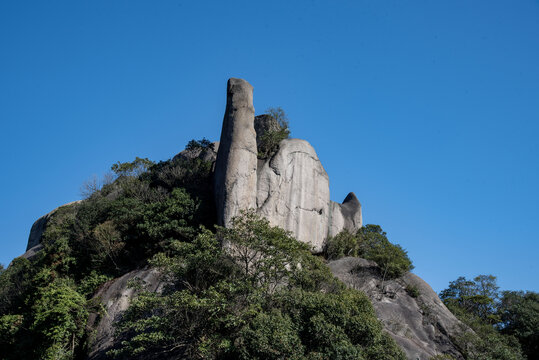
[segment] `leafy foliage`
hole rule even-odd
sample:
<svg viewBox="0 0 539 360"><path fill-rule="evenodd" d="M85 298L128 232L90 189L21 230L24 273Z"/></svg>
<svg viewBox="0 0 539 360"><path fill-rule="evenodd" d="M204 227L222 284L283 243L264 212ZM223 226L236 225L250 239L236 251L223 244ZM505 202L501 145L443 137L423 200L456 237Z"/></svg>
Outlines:
<svg viewBox="0 0 539 360"><path fill-rule="evenodd" d="M208 139L204 138L200 140L194 140L194 139L189 141L185 149L186 150L207 149L208 149L214 150L214 144L209 141Z"/></svg>
<svg viewBox="0 0 539 360"><path fill-rule="evenodd" d="M406 252L400 245L390 243L385 233L379 225L374 225L368 224L359 229L356 234L352 234L348 231L344 230L332 238L328 239L326 246L325 252L327 259L337 259L346 256L352 256L365 258L365 259L374 261L380 266L383 278L396 278L413 269L413 265Z"/></svg>
<svg viewBox="0 0 539 360"><path fill-rule="evenodd" d="M32 329L42 337L41 342L43 348L41 351L43 359L59 359L63 358L68 359L73 357L76 347L79 343L84 333L84 328L88 314L86 306L86 298L76 291L75 285L71 280L65 279L55 279L50 283L43 287L39 288L32 307L33 317Z"/></svg>
<svg viewBox="0 0 539 360"><path fill-rule="evenodd" d="M500 319L498 305L499 289L496 283L496 277L491 275L480 275L471 280L461 277L454 281L450 282L449 287L440 293L440 297L446 305L460 320L471 328L473 332L463 330L455 340L457 344L467 359L516 359L525 359L521 351L519 342L516 337L504 335L498 331Z"/></svg>
<svg viewBox="0 0 539 360"><path fill-rule="evenodd" d="M500 327L501 333L513 336L518 339L522 347L523 351L527 356L529 360L535 360L539 359L539 294L535 292L511 291L503 291L501 300L498 306L498 313L501 319Z"/></svg>
<svg viewBox="0 0 539 360"><path fill-rule="evenodd" d="M130 358L147 354L170 354L175 357L229 359L308 359L331 358L354 359L404 359L403 355L392 340L383 332L368 298L361 293L346 289L332 275L319 259L310 254L307 248L281 229L271 226L252 212L246 212L234 219L231 229L219 229L216 235L208 230L202 230L192 243L176 242L170 254L159 254L154 257L153 264L160 267L170 285L162 294L145 292L132 303L118 330L125 339L121 348L111 351L111 355Z"/></svg>
<svg viewBox="0 0 539 360"><path fill-rule="evenodd" d="M44 248L32 261L22 258L16 258L8 268L0 272L0 353L4 359L74 359L84 351L85 328L88 313L96 305L87 301L101 284L130 270L146 263L148 258L157 253L166 251L176 242L189 243L195 237L200 219L211 219L211 216L201 215L201 211L212 206L204 203L209 198L202 190L203 186L184 188L176 186L197 177L199 185L208 183L211 166L200 161L198 168L184 161L176 162L174 166L179 170L172 179L167 174L168 184L160 181L172 160L156 164L146 159L136 158L133 162L113 164L112 169L117 175L116 179L92 190L87 199L81 202L59 208L48 222L41 240Z"/></svg>
<svg viewBox="0 0 539 360"><path fill-rule="evenodd" d="M277 150L280 142L290 136L289 122L286 114L281 107L277 107L273 108L270 108L265 112L277 123L278 127L277 129L269 129L260 137L260 141L257 145L258 149L258 158L265 159L271 157Z"/></svg>

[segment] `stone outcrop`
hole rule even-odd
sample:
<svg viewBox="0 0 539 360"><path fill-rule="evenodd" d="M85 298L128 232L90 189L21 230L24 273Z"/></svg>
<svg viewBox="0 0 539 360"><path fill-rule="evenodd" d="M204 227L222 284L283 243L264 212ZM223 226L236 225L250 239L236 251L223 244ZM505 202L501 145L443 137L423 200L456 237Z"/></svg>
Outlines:
<svg viewBox="0 0 539 360"><path fill-rule="evenodd" d="M370 298L378 317L386 330L406 353L408 360L426 360L436 355L447 354L456 359L463 359L462 355L449 336L468 330L446 307L429 285L415 274L409 273L400 278L392 280L383 280L378 267L375 262L357 258L348 257L333 261L328 264L333 274L351 288L363 291ZM406 288L416 288L419 295L415 298L409 295Z"/></svg>
<svg viewBox="0 0 539 360"><path fill-rule="evenodd" d="M144 289L153 292L157 292L162 291L164 284L161 280L160 273L155 269L143 269L132 271L103 285L93 297L93 301L102 304L104 308L104 314L96 313L90 314L88 324L94 330L88 342L88 359L96 360L99 359L108 359L106 352L118 344L118 342L114 335L115 328L114 324L119 321L132 299L141 291L129 286L129 282L135 279L139 279L144 285Z"/></svg>
<svg viewBox="0 0 539 360"><path fill-rule="evenodd" d="M48 213L44 215L34 222L31 228L28 240L26 251L28 251L41 243L42 236L46 228L48 222L57 210L61 208L61 207L73 205L80 203L81 201L79 200L62 205Z"/></svg>
<svg viewBox="0 0 539 360"><path fill-rule="evenodd" d="M214 187L218 224L229 226L231 219L243 209L254 209L268 220L272 225L281 227L291 232L298 240L310 244L314 252L318 253L322 251L326 239L345 229L355 232L362 224L361 205L354 194L350 193L341 205L330 200L329 178L312 146L307 141L296 139L285 139L279 145L277 152L267 159L257 159L257 145L266 132L279 130L281 125L270 115L260 115L255 118L252 100L252 86L244 80L230 79L228 83L227 103L215 168Z"/></svg>
<svg viewBox="0 0 539 360"><path fill-rule="evenodd" d="M205 148L200 147L193 149L186 149L174 156L173 160L180 159L190 160L195 159L199 159L206 162L216 162L217 154L219 146L219 142L213 142L211 147Z"/></svg>
<svg viewBox="0 0 539 360"><path fill-rule="evenodd" d="M296 139L286 139L280 143L278 152L260 168L258 176L257 199L257 212L269 220L272 225L281 227L292 232L297 239L312 246L314 252L321 252L328 233L330 218L330 207L329 178L313 148L307 141Z"/></svg>
<svg viewBox="0 0 539 360"><path fill-rule="evenodd" d="M362 216L361 205L355 194L352 192L347 195L342 204L331 201L330 210L331 225L329 231L329 236L334 236L344 229L345 229L353 233L362 226Z"/></svg>
<svg viewBox="0 0 539 360"><path fill-rule="evenodd" d="M232 78L228 80L227 93L227 103L223 123L220 144L217 156L214 175L214 184L215 200L217 211L217 220L219 225L229 225L233 217L239 214L239 210L253 208L256 204L256 183L257 155L256 134L254 128L253 88L246 80Z"/></svg>

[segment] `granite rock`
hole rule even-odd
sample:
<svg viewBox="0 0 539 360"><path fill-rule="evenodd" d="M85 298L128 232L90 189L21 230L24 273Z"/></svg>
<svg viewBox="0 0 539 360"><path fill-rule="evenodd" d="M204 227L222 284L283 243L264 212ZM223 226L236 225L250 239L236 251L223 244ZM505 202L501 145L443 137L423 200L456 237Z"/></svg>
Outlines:
<svg viewBox="0 0 539 360"><path fill-rule="evenodd" d="M257 153L256 134L254 128L253 88L246 80L232 78L228 80L227 95L227 103L224 117L220 144L215 165L214 180L214 193L217 212L217 220L219 225L229 226L234 216L238 215L240 210L254 208L256 204L256 185Z"/></svg>
<svg viewBox="0 0 539 360"><path fill-rule="evenodd" d="M471 331L456 318L447 308L428 284L416 275L411 273L406 274L400 278L389 280L382 278L380 269L375 262L359 258L348 257L329 262L328 266L334 275L349 287L364 292L370 299L381 322L385 329L405 352L409 360L426 360L436 355L445 354L450 355L456 359L464 359L456 345L452 342L451 338L462 331ZM407 287L417 289L419 296L413 297L406 291Z"/></svg>

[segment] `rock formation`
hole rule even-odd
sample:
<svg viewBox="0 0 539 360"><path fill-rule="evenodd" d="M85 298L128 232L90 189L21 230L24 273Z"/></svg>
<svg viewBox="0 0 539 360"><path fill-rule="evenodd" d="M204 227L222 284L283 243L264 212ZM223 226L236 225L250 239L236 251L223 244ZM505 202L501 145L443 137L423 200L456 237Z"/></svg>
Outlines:
<svg viewBox="0 0 539 360"><path fill-rule="evenodd" d="M350 257L332 261L328 265L333 274L348 286L354 289L363 291L370 298L378 317L386 330L406 353L408 359L415 360L427 360L436 355L443 354L451 355L455 359L463 359L462 355L452 341L451 337L467 329L447 308L427 283L414 274L408 273L400 278L392 280L383 280L379 269L375 262L359 258ZM416 288L418 294L415 298L409 295L406 288Z"/></svg>
<svg viewBox="0 0 539 360"><path fill-rule="evenodd" d="M31 228L28 240L26 251L28 251L33 248L40 244L42 239L42 236L46 228L48 222L55 212L62 207L67 206L74 205L80 203L80 200L65 204L40 217L40 218L35 221Z"/></svg>
<svg viewBox="0 0 539 360"><path fill-rule="evenodd" d="M214 189L218 224L227 226L240 210L254 208L256 204L256 183L257 155L256 134L254 126L253 88L246 80L232 78L228 80L227 93L227 103L223 123L220 144L216 160L214 176L215 182Z"/></svg>
<svg viewBox="0 0 539 360"><path fill-rule="evenodd" d="M254 116L254 108L252 102L252 86L244 80L230 79L228 83L227 104L223 124L220 144L216 162L214 187L218 224L228 226L231 220L241 209L255 209L273 225L289 230L298 240L310 244L316 253L321 252L328 236L334 236L342 230L347 229L353 232L362 226L361 206L354 194L350 193L342 204L330 201L329 178L312 146L307 141L296 139L286 139L281 142L276 153L268 159L257 160L257 144L264 133L279 130L279 125L273 117L266 115Z"/></svg>
<svg viewBox="0 0 539 360"><path fill-rule="evenodd" d="M330 217L329 211L330 207L329 178L311 145L307 141L296 139L286 139L280 143L278 152L268 161L263 164L258 175L257 198L257 212L269 220L271 224L281 227L292 232L297 239L313 246L315 252L321 252L329 231Z"/></svg>
<svg viewBox="0 0 539 360"><path fill-rule="evenodd" d="M138 279L147 291L158 292L162 290L164 284L161 280L160 273L155 269L144 269L132 271L101 286L92 299L95 303L101 303L103 306L103 314L95 312L90 314L87 325L94 329L93 335L88 341L88 354L87 359L95 360L111 358L105 354L109 350L118 345L118 342L114 335L114 323L120 320L122 315L128 307L131 301L140 291L133 287L129 287L129 282Z"/></svg>

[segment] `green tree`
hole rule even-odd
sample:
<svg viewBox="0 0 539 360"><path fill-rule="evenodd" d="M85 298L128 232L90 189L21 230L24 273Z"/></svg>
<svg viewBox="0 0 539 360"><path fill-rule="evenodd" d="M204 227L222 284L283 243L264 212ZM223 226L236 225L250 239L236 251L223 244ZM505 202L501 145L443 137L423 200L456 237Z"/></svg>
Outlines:
<svg viewBox="0 0 539 360"><path fill-rule="evenodd" d="M125 162L123 163L119 161L111 166L111 170L119 177L137 177L148 170L155 163L147 158L142 158L136 157L134 161L130 162Z"/></svg>
<svg viewBox="0 0 539 360"><path fill-rule="evenodd" d="M328 259L336 259L345 256L355 256L374 261L379 265L383 279L395 278L400 276L413 269L412 263L408 256L406 251L399 245L390 243L386 234L379 225L367 224L358 230L355 235L351 234L348 230L344 230L334 237L328 239L325 249L325 254Z"/></svg>
<svg viewBox="0 0 539 360"><path fill-rule="evenodd" d="M252 211L246 211L234 220L231 228L218 230L217 236L203 229L193 241L173 241L167 252L156 255L151 263L160 268L169 285L161 294L144 292L132 303L118 328L119 336L125 337L122 348L111 351L111 355L133 357L159 353L182 358L243 359L319 359L330 358L353 359L404 359L404 355L389 336L383 333L369 300L364 294L344 288L332 275L319 258L312 255L305 245L292 238L287 232L271 226Z"/></svg>
<svg viewBox="0 0 539 360"><path fill-rule="evenodd" d="M67 279L58 278L54 280L46 286L38 290L35 301L32 308L33 312L33 318L32 329L38 333L42 339L43 349L43 359L71 359L74 355L75 349L84 333L85 326L88 315L85 298L77 292L73 282Z"/></svg>
<svg viewBox="0 0 539 360"><path fill-rule="evenodd" d="M503 291L498 309L501 320L500 329L502 333L514 336L518 339L522 347L523 351L527 356L529 360L535 360L539 359L539 294L535 292L511 291Z"/></svg>
<svg viewBox="0 0 539 360"><path fill-rule="evenodd" d="M258 149L258 158L265 159L271 157L277 150L280 142L290 136L289 124L287 115L281 107L273 107L266 110L267 114L277 123L277 128L268 130L260 137L260 141L257 145Z"/></svg>
<svg viewBox="0 0 539 360"><path fill-rule="evenodd" d="M461 276L457 280L450 282L449 287L440 293L440 298L445 303L460 307L465 311L484 320L492 324L497 323L499 319L496 314L496 301L499 296L498 287L496 283L496 277L492 275L479 275L472 280L468 280Z"/></svg>
<svg viewBox="0 0 539 360"><path fill-rule="evenodd" d="M497 313L496 300L499 295L498 287L496 283L496 277L491 275L480 275L469 281L463 276L454 281L450 282L449 287L440 293L440 297L447 307L465 324L474 331L470 332L465 329L455 339L466 358L474 360L493 359L519 360L524 359L520 349L520 345L514 337L501 335L494 325L500 320Z"/></svg>

